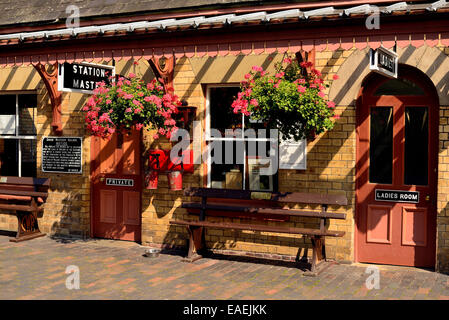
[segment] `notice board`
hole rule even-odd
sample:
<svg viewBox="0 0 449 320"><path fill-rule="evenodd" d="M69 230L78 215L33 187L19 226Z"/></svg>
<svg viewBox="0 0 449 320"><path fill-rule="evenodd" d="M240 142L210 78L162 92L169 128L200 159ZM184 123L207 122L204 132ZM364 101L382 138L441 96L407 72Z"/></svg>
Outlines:
<svg viewBox="0 0 449 320"><path fill-rule="evenodd" d="M42 171L52 173L82 173L82 137L44 137L42 141Z"/></svg>

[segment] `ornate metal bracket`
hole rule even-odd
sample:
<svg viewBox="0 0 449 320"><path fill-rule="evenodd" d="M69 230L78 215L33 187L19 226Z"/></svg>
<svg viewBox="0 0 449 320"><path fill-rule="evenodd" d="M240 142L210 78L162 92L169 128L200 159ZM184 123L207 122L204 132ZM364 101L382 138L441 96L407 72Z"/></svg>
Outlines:
<svg viewBox="0 0 449 320"><path fill-rule="evenodd" d="M150 65L159 82L163 84L165 91L168 92L173 93L174 89L173 81L174 77L174 72L175 60L174 56L168 58L163 56L164 57L158 58L154 57L149 60Z"/></svg>
<svg viewBox="0 0 449 320"><path fill-rule="evenodd" d="M299 62L312 62L315 67L315 49L310 50L312 51L300 51L296 53L296 57ZM311 72L311 68L307 68L307 72L309 73Z"/></svg>
<svg viewBox="0 0 449 320"><path fill-rule="evenodd" d="M55 135L62 135L62 116L61 118L62 110L62 93L57 90L58 74L58 67L56 63L54 66L54 70L50 73L45 67L45 65L39 64L34 66L44 82L50 98L52 106L53 113L53 117L51 125Z"/></svg>

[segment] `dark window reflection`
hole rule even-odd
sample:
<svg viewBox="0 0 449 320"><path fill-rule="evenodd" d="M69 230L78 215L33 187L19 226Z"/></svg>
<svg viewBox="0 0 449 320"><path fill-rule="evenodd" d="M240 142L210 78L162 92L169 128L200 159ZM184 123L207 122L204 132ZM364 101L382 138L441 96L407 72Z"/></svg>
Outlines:
<svg viewBox="0 0 449 320"><path fill-rule="evenodd" d="M369 180L372 183L392 184L393 145L393 107L377 107L371 109L370 116L370 157Z"/></svg>
<svg viewBox="0 0 449 320"><path fill-rule="evenodd" d="M408 185L428 185L428 107L406 107L405 112L405 156L404 183Z"/></svg>

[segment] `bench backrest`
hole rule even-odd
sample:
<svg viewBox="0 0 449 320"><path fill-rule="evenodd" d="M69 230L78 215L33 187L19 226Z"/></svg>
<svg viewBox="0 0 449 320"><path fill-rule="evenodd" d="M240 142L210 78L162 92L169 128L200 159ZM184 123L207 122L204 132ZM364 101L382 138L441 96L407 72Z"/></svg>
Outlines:
<svg viewBox="0 0 449 320"><path fill-rule="evenodd" d="M47 178L20 177L0 176L0 194L17 195L25 195L43 197L47 197L50 184L51 180Z"/></svg>
<svg viewBox="0 0 449 320"><path fill-rule="evenodd" d="M325 205L340 205L342 206L347 205L347 198L343 195L309 193L289 192L265 192L245 190L217 189L211 188L189 188L184 191L184 195L189 196L212 198L234 199L243 200L266 200L275 202L292 203L314 204Z"/></svg>

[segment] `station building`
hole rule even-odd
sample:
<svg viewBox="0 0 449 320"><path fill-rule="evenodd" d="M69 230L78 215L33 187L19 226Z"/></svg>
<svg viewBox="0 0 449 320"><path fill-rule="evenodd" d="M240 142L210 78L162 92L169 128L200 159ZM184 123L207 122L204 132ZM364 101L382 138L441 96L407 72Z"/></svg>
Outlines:
<svg viewBox="0 0 449 320"><path fill-rule="evenodd" d="M168 6L156 1L99 1L93 6L79 2L79 26L75 25L78 12L62 1L54 1L48 9L38 1L30 0L27 8L12 2L0 4L2 14L0 32L0 176L51 177L50 193L39 221L41 231L54 236L127 240L163 248L186 248L188 236L184 227L169 225L169 219L186 217L189 213L179 206L186 200L182 191L170 191L167 175L160 173L157 189L149 190L145 183L150 150L171 149L171 142L163 139L154 140L152 132L104 140L89 136L86 131L82 109L90 95L79 92L63 92L57 89L62 64L95 64L113 67L116 74L126 76L133 73L146 81L161 77L190 108L192 119L201 123L201 134L191 136L205 151L213 139L206 134L210 128L230 128L238 121L230 106L246 73L255 65L273 72L275 63L298 53L322 72L329 84L328 99L335 102L338 116L334 128L314 138L288 144L295 156L280 160L280 170L271 177L258 177L255 186L250 162L237 166L213 165L204 161L183 175L183 188L204 187L292 192L308 192L345 195L349 205L335 209L346 214L346 220L330 222L329 228L345 232L344 238L326 239L328 257L341 262L361 262L429 267L441 272L449 271L449 64L449 5L442 1L299 1L175 1ZM266 256L288 259L309 254L310 241L305 237L280 234L209 229L206 233L207 246L219 252ZM81 138L81 171L51 170L43 161L45 140L53 137ZM372 54L380 50L397 56L396 76L381 74L370 67ZM14 216L0 214L0 230L16 231L18 223ZM106 178L134 180L133 186L105 185ZM319 224L312 219L299 218L285 223L298 227Z"/></svg>

